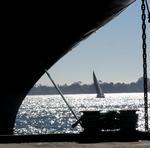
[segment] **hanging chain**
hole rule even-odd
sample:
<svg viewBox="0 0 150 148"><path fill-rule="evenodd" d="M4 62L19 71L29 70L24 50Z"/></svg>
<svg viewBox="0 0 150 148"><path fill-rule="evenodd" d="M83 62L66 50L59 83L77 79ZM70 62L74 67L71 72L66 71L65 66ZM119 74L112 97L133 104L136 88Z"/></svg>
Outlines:
<svg viewBox="0 0 150 148"><path fill-rule="evenodd" d="M142 42L143 56L143 75L144 91L144 99L145 115L145 131L148 131L148 100L147 85L147 61L146 63L147 59L146 48L147 48L146 41L146 22L145 24L146 20L146 16L145 12L146 8L145 4L145 0L141 0L142 2L141 8L142 12L142 16L141 14L142 20L142 40L143 44Z"/></svg>

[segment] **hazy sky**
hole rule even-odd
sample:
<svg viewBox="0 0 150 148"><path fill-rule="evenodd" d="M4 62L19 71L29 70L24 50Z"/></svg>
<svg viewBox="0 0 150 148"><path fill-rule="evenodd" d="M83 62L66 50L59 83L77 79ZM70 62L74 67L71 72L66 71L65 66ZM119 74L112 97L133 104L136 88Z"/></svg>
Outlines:
<svg viewBox="0 0 150 148"><path fill-rule="evenodd" d="M141 36L141 12L140 1L137 1L131 5L118 16L110 22L101 28L87 39L83 41L76 47L68 53L63 57L48 70L54 80L58 84L70 84L74 82L81 81L85 84L93 83L92 72L95 71L98 80L105 82L123 82L127 83L136 81L140 77L141 77L143 72L142 63L142 59ZM147 51L148 55L147 59L148 65L148 77L150 77L150 24L147 23ZM45 74L41 78L37 83L45 85L53 85Z"/></svg>

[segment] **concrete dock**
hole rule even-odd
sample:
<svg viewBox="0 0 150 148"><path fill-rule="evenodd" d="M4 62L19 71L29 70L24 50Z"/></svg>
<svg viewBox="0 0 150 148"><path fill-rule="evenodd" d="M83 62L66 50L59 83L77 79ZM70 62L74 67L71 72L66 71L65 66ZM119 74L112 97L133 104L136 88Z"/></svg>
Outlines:
<svg viewBox="0 0 150 148"><path fill-rule="evenodd" d="M10 144L12 143L6 144L0 144L0 148L150 148L150 141L139 141L137 142L110 142L94 143L84 143L68 142L48 142L44 143L46 142L38 143L16 143Z"/></svg>
<svg viewBox="0 0 150 148"><path fill-rule="evenodd" d="M142 132L136 131L138 132L103 132L99 135L95 135L89 134L90 135L79 134L59 134L39 135L21 135L23 136L17 135L6 135L0 136L0 148L123 148L150 148L150 133L148 132Z"/></svg>

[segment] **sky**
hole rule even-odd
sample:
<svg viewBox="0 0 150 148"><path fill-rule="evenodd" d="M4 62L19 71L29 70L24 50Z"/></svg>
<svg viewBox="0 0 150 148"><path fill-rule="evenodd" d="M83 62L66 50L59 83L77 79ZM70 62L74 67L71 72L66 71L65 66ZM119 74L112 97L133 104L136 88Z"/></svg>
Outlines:
<svg viewBox="0 0 150 148"><path fill-rule="evenodd" d="M141 1L138 0L132 4L119 15L111 21L97 31L84 41L81 41L79 45L69 52L51 67L48 71L51 75L55 83L62 85L67 84L69 85L75 82L81 81L84 84L89 84L93 83L93 79L92 74L94 70L98 80L100 80L103 82L114 82L112 83L122 82L127 83L134 82L143 75L143 71L142 62L143 62L142 55L141 22ZM150 79L150 24L147 23L147 64L148 62L147 68L148 76ZM53 86L46 74L45 73L39 80L36 84L40 84L44 85ZM148 0L149 5L150 4L150 0Z"/></svg>

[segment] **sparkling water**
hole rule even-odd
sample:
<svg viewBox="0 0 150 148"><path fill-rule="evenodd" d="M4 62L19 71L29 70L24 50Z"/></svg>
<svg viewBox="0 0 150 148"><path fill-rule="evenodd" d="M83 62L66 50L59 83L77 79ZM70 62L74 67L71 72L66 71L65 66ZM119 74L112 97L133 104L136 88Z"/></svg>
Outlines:
<svg viewBox="0 0 150 148"><path fill-rule="evenodd" d="M38 96L27 96L20 107L17 116L14 130L15 134L41 134L64 133L78 133L83 130L82 129L79 124L76 128L72 128L71 125L77 121L71 112L60 95L40 95ZM98 110L109 111L113 110L132 109L137 110L138 116L138 130L139 130L143 131L145 122L144 121L144 104L143 93L107 93L106 95L105 93L105 98L96 98L96 94L82 94L64 95L68 103L78 118L82 117L81 116L81 111L91 111ZM150 98L150 92L147 97ZM150 109L149 111L149 116L150 114ZM150 126L150 121L149 123L149 128ZM150 108L150 104L149 102L149 106Z"/></svg>

